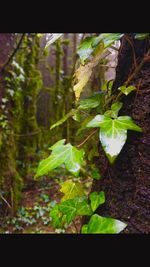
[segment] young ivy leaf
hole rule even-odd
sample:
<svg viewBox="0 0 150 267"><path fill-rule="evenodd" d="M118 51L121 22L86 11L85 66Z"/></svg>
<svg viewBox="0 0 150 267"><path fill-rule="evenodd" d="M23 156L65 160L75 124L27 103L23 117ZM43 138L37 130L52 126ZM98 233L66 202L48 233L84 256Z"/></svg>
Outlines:
<svg viewBox="0 0 150 267"><path fill-rule="evenodd" d="M111 106L111 110L112 110L116 113L116 117L117 117L119 112L123 105L123 103L118 101L118 102L113 103Z"/></svg>
<svg viewBox="0 0 150 267"><path fill-rule="evenodd" d="M88 225L86 224L85 223L82 227L81 233L83 234L87 234L88 229Z"/></svg>
<svg viewBox="0 0 150 267"><path fill-rule="evenodd" d="M63 215L66 215L66 221L68 224L75 218L76 214L77 205L77 201L73 199L68 199L70 200L67 200L59 204L59 211L61 211Z"/></svg>
<svg viewBox="0 0 150 267"><path fill-rule="evenodd" d="M92 192L89 197L90 198L92 211L94 212L99 206L100 205L104 203L105 203L105 194L102 190L100 193L96 192Z"/></svg>
<svg viewBox="0 0 150 267"><path fill-rule="evenodd" d="M94 168L91 173L91 178L97 180L103 179L102 178L102 177L98 169L96 168ZM97 157L99 155L97 152Z"/></svg>
<svg viewBox="0 0 150 267"><path fill-rule="evenodd" d="M64 163L68 171L72 173L75 177L78 177L80 170L82 164L83 166L84 162L83 158L84 156L84 151L83 149L79 150L73 146L69 143L69 144L64 145L65 139L63 139L59 141L50 148L52 151L51 155L47 158L41 161L38 167L35 177L36 178L40 176L44 175L53 170Z"/></svg>
<svg viewBox="0 0 150 267"><path fill-rule="evenodd" d="M77 197L73 199L69 199L60 203L58 207L59 211L62 212L63 215L66 215L66 222L69 224L77 215L82 216L86 215L88 216L92 215L92 211L89 205L88 206L87 198L83 197Z"/></svg>
<svg viewBox="0 0 150 267"><path fill-rule="evenodd" d="M111 164L113 163L123 147L126 141L127 137L127 130L133 130L138 132L142 132L142 129L134 123L130 116L121 116L117 118L113 119L107 116L103 115L97 115L94 119L87 124L87 127L100 127L100 134L99 132L100 141L108 159Z"/></svg>
<svg viewBox="0 0 150 267"><path fill-rule="evenodd" d="M81 197L85 195L85 194L82 184L78 182L74 182L70 180L68 180L64 182L61 187L60 192L64 193L64 195L61 200L61 202L66 200L68 199L72 199L76 197Z"/></svg>
<svg viewBox="0 0 150 267"><path fill-rule="evenodd" d="M104 114L106 116L108 116L112 118L117 118L119 112L122 107L123 103L118 101L119 102L115 102L113 105L112 103L111 110L107 110Z"/></svg>
<svg viewBox="0 0 150 267"><path fill-rule="evenodd" d="M127 96L128 94L137 89L136 88L135 86L129 86L127 87L123 85L124 86L119 87L118 90L119 90L124 94Z"/></svg>
<svg viewBox="0 0 150 267"><path fill-rule="evenodd" d="M117 219L103 217L96 214L94 214L90 219L89 223L84 225L83 226L81 232L81 233L92 234L116 234L121 232L127 225L119 220L115 220Z"/></svg>

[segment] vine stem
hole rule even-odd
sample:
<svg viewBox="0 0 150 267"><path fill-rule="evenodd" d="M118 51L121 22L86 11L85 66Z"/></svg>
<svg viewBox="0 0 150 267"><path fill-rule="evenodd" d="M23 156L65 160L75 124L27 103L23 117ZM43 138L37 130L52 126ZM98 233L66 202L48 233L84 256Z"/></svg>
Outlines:
<svg viewBox="0 0 150 267"><path fill-rule="evenodd" d="M134 47L131 40L130 39L126 34L125 36L126 41L127 40L130 45L132 49L133 55L133 59L135 67L136 69L137 67L136 59Z"/></svg>
<svg viewBox="0 0 150 267"><path fill-rule="evenodd" d="M0 192L0 196L5 203L7 204L10 209L12 209L11 205L9 204L7 200L3 197L1 193Z"/></svg>
<svg viewBox="0 0 150 267"><path fill-rule="evenodd" d="M88 136L87 137L83 142L76 146L77 147L79 148L80 147L86 143L98 130L98 128L95 130Z"/></svg>
<svg viewBox="0 0 150 267"><path fill-rule="evenodd" d="M135 104L139 90L141 85L142 79L142 77L139 81L136 92L136 94L133 105Z"/></svg>
<svg viewBox="0 0 150 267"><path fill-rule="evenodd" d="M115 100L116 101L118 101L123 94L122 91L120 91Z"/></svg>

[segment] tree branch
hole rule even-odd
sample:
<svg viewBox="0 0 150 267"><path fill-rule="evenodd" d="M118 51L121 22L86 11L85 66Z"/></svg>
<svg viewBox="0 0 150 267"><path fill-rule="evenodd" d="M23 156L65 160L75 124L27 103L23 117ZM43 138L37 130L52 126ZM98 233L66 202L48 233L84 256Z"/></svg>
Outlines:
<svg viewBox="0 0 150 267"><path fill-rule="evenodd" d="M1 73L11 61L18 50L20 46L25 35L25 33L23 33L16 47L11 55L8 60L3 66L1 70Z"/></svg>
<svg viewBox="0 0 150 267"><path fill-rule="evenodd" d="M8 202L2 195L0 192L0 196L3 201L7 204L10 209L12 208L10 204Z"/></svg>

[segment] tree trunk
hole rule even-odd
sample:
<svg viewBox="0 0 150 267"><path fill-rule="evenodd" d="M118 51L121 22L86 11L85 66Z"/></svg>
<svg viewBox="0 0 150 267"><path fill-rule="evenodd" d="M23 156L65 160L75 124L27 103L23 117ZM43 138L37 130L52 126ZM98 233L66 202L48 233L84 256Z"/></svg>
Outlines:
<svg viewBox="0 0 150 267"><path fill-rule="evenodd" d="M17 148L14 136L14 118L11 109L12 103L7 94L7 88L6 83L4 78L8 76L8 72L4 69L0 74L0 198L1 212L0 210L1 215L6 215L9 211L13 214L16 210L21 196L22 183L22 179L18 173L16 163ZM5 64L8 60L12 52L12 48L14 44L15 39L14 34L0 34L0 63L1 71Z"/></svg>
<svg viewBox="0 0 150 267"><path fill-rule="evenodd" d="M39 58L39 49L40 49L38 37L34 34L30 34L26 36L25 43L28 48L27 52L20 54L18 59L25 72L25 81L23 86L22 97L22 111L23 109L22 115L20 118L19 124L21 125L20 129L19 150L19 157L18 159L22 161L24 165L20 170L22 174L25 178L26 184L33 183L33 177L34 173L35 161L38 157L36 152L40 149L41 132L37 122L37 100L38 94L42 86L42 79L41 72L39 71L37 66Z"/></svg>
<svg viewBox="0 0 150 267"><path fill-rule="evenodd" d="M136 86L137 90L129 95L125 96L121 100L124 104L122 109L119 115L126 115L131 116L138 125L142 127L143 131L142 133L137 133L133 131L128 131L128 136L127 141L123 148L114 165L110 166L105 156L101 147L99 147L100 157L95 160L96 165L100 170L103 177L100 181L95 180L93 184L92 191L104 191L106 196L106 203L98 208L97 213L103 216L112 217L127 223L127 227L122 233L150 233L150 172L150 62L146 61L142 67L129 83ZM124 84L135 70L135 63L133 59L133 50L130 43L127 39L130 38L133 44L137 65L143 60L144 55L148 50L150 46L148 40L140 41L134 40L132 35L127 35L123 39L119 50L117 71L116 74L116 79L113 87L114 93L119 86Z"/></svg>

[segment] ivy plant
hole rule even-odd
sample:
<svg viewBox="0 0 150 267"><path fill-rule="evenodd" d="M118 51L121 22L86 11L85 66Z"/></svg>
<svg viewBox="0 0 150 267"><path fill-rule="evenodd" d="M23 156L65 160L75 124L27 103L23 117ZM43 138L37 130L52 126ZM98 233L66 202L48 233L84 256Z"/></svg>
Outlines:
<svg viewBox="0 0 150 267"><path fill-rule="evenodd" d="M100 128L99 137L100 141L108 159L111 164L113 163L123 147L126 141L127 137L127 130L131 130L139 132L142 132L142 129L134 123L131 117L127 116L119 116L118 118L118 112L122 105L122 103L117 102L119 103L115 103L111 106L111 110L107 111L104 115L96 115L96 117L87 124L87 127L96 127Z"/></svg>
<svg viewBox="0 0 150 267"><path fill-rule="evenodd" d="M81 144L76 147L69 143L65 145L65 138L59 141L50 147L51 153L49 157L40 162L36 173L35 178L47 174L63 164L66 168L74 177L78 178L78 181L74 181L74 179L65 181L61 186L60 192L64 194L59 203L54 206L50 213L52 220L53 227L61 229L75 221L76 217L81 216L88 216L89 222L82 226L81 233L86 234L93 234L97 233L101 234L108 233L112 234L121 232L127 225L126 223L114 218L103 217L95 213L99 207L105 203L105 195L104 191L87 193L80 180L80 172L85 164L85 151L79 147L88 141L92 135L99 131L99 139L110 164L113 164L117 158L126 142L127 138L127 131L135 131L141 133L142 131L141 127L136 124L130 116L119 116L119 112L123 106L123 102L119 101L122 96L126 97L137 89L134 84L130 85L126 83L121 85L114 94L113 89L113 80L107 81L101 87L99 92L95 93L89 97L80 99L83 90L89 81L95 68L98 64L102 64L103 60L111 53L109 48L113 48L114 43L124 37L124 33L105 33L97 36L88 37L83 40L78 47L77 52L80 61L80 65L74 74L73 88L75 95L76 102L75 103L76 107L69 111L62 119L51 126L51 130L56 127L64 123L70 117L80 123L80 127L77 132L77 135L88 128L97 128L94 132L87 137ZM148 37L149 34L135 34L135 38L138 40L142 40ZM97 180L103 178L97 173L97 169L91 176ZM82 113L84 113L84 117L82 121ZM61 36L58 34L57 39Z"/></svg>

